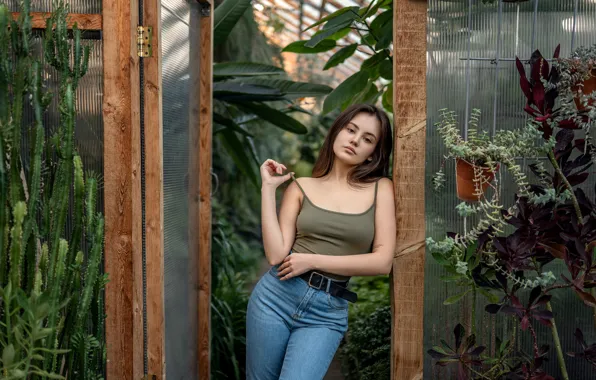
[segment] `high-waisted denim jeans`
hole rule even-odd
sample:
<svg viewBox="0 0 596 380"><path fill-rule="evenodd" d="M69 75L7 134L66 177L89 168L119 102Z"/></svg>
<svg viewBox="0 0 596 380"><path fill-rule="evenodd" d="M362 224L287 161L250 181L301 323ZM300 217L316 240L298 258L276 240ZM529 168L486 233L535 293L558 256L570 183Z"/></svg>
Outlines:
<svg viewBox="0 0 596 380"><path fill-rule="evenodd" d="M273 266L258 282L249 299L246 322L247 380L312 380L323 379L348 326L348 301L311 287L303 279L296 277L282 281L277 276L277 266Z"/></svg>

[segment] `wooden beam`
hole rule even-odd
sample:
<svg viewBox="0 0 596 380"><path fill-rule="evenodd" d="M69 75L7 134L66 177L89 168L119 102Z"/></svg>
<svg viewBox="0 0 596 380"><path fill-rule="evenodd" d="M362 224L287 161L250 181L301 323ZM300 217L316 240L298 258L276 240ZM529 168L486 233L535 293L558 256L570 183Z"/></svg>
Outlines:
<svg viewBox="0 0 596 380"><path fill-rule="evenodd" d="M165 321L164 298L164 218L163 203L164 199L163 178L162 88L161 14L161 2L157 0L145 0L143 4L143 22L144 26L152 27L152 56L143 58L144 80L143 86L144 98L144 138L145 160L145 222L146 244L146 280L147 334L147 370L149 375L155 375L151 379L161 380L165 379Z"/></svg>
<svg viewBox="0 0 596 380"><path fill-rule="evenodd" d="M78 29L83 30L102 30L102 14L85 14L69 13L67 16L67 22L68 28L72 29L76 22ZM46 29L46 19L50 17L52 13L46 12L31 12L31 21L33 29ZM20 12L12 12L12 16L14 20L18 19Z"/></svg>
<svg viewBox="0 0 596 380"><path fill-rule="evenodd" d="M423 379L423 325L425 242L425 220L424 197L425 175L426 113L426 26L427 0L394 0L394 28L393 41L400 41L394 45L393 100L395 132L394 168L393 179L396 189L397 244L392 273L392 345L391 378L395 380Z"/></svg>
<svg viewBox="0 0 596 380"><path fill-rule="evenodd" d="M139 380L143 375L142 288L140 281L140 262L141 237L139 212L140 208L140 152L139 117L140 113L139 92L139 61L136 51L136 27L138 23L138 0L104 0L102 9L104 87L103 93L104 145L104 186L105 240L105 272L109 274L109 281L105 290L106 306L107 379Z"/></svg>
<svg viewBox="0 0 596 380"><path fill-rule="evenodd" d="M212 77L213 55L213 2L192 5L190 21L190 54L189 130L189 253L191 260L191 285L192 309L196 303L197 337L197 346L196 359L198 371L198 379L210 379L210 358L211 252L211 177L212 155L212 96L213 92ZM198 8L205 7L203 12Z"/></svg>

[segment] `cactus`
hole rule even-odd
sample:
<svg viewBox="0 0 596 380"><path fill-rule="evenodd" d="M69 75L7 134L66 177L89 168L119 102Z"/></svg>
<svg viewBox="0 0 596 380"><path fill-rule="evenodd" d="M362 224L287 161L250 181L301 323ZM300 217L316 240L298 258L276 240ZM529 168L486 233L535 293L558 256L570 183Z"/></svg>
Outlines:
<svg viewBox="0 0 596 380"><path fill-rule="evenodd" d="M104 228L103 216L97 212L97 177L93 174L85 174L82 160L76 150L74 134L76 117L76 91L79 81L87 72L90 48L82 43L81 32L75 25L70 39L67 27L68 7L61 1L55 3L43 37L44 61L33 55L30 10L30 0L22 0L19 19L14 21L5 5L0 5L0 158L0 220L0 342L2 358L0 377L19 379L100 379L104 375L105 359L103 292L108 277L102 272ZM45 134L50 128L43 125L43 117L49 106L52 94L45 91L42 75L44 64L52 66L59 75L58 107L60 122L52 136ZM31 151L21 152L23 135L30 135ZM23 117L25 109L32 109L33 121L29 126ZM73 229L66 230L66 220L71 215ZM85 252L81 244L82 238L87 241ZM28 168L22 164L27 157L29 161Z"/></svg>

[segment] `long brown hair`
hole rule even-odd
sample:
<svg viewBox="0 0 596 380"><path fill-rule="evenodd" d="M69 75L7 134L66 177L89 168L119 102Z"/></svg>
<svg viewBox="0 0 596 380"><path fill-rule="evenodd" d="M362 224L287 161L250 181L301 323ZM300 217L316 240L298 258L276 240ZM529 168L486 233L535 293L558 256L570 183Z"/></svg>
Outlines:
<svg viewBox="0 0 596 380"><path fill-rule="evenodd" d="M340 131L359 113L366 113L376 116L380 123L380 136L372 156L372 160L363 163L353 168L348 175L348 181L350 185L355 186L362 183L370 183L375 181L382 177L387 177L389 173L390 156L393 148L393 135L390 121L386 113L373 105L367 104L356 104L350 106L337 117L330 128L321 149L317 160L312 171L312 177L317 178L323 177L331 171L335 158L333 147L336 138Z"/></svg>

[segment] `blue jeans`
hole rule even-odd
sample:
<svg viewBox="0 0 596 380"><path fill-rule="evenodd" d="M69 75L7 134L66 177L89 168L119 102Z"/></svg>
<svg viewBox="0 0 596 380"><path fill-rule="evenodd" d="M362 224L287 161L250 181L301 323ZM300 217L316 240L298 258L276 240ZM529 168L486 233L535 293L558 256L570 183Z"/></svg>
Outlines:
<svg viewBox="0 0 596 380"><path fill-rule="evenodd" d="M296 277L282 281L277 276L277 266L273 266L258 282L249 299L246 322L246 369L247 380L312 380L323 379L348 326L348 301L311 287L303 279Z"/></svg>

